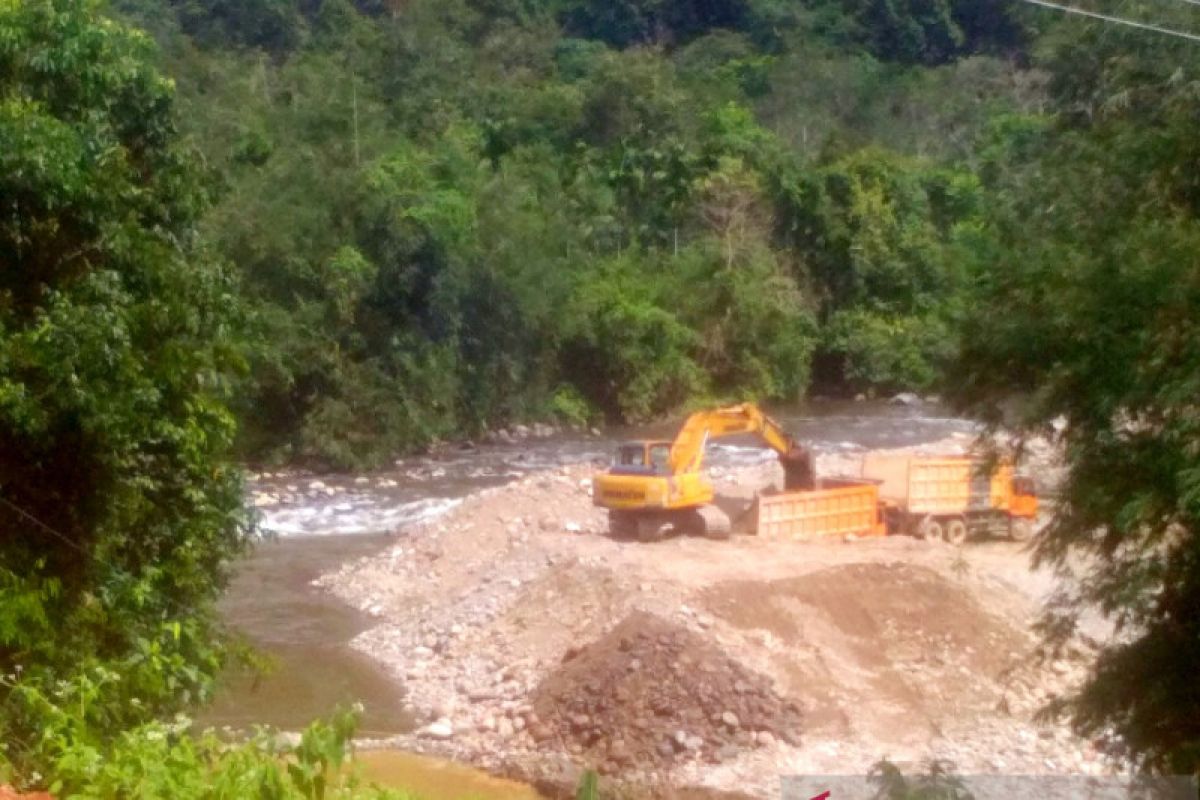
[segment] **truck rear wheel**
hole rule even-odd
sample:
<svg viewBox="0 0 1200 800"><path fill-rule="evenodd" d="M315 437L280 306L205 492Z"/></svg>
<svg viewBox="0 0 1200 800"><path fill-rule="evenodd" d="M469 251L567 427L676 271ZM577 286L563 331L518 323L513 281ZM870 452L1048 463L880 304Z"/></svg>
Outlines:
<svg viewBox="0 0 1200 800"><path fill-rule="evenodd" d="M955 517L947 522L944 527L945 540L952 545L960 545L964 543L968 536L968 528L965 520L960 517Z"/></svg>
<svg viewBox="0 0 1200 800"><path fill-rule="evenodd" d="M931 516L926 516L921 522L918 529L922 539L932 541L943 541L945 537L945 531L941 521Z"/></svg>
<svg viewBox="0 0 1200 800"><path fill-rule="evenodd" d="M1012 518L1010 521L1010 536L1014 542L1027 542L1033 537L1034 533L1033 524L1031 520L1024 518Z"/></svg>

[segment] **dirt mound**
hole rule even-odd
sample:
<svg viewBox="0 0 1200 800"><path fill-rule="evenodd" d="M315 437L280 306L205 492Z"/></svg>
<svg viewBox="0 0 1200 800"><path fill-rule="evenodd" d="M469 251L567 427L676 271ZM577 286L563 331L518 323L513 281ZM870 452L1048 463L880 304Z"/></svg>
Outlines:
<svg viewBox="0 0 1200 800"><path fill-rule="evenodd" d="M979 604L967 590L928 567L899 563L859 563L832 567L799 577L767 582L729 582L712 587L705 592L706 604L715 613L738 627L768 630L786 644L798 644L810 638L814 621L824 620L852 646L867 643L860 654L866 660L887 660L898 655L904 657L927 653L931 643L947 645L969 657L971 668L991 674L1009 663L1009 651L1019 649L1026 641L1026 637Z"/></svg>
<svg viewBox="0 0 1200 800"><path fill-rule="evenodd" d="M779 739L798 744L800 708L780 698L766 678L745 668L697 634L654 615L639 611L628 616L605 636L579 650L569 651L562 666L545 679L533 695L535 711L548 729L544 733L573 754L582 755L608 772L665 765L698 757L716 763L736 755L738 750Z"/></svg>
<svg viewBox="0 0 1200 800"><path fill-rule="evenodd" d="M963 715L989 713L1001 700L1007 673L1022 662L1032 645L1029 635L979 603L968 590L954 580L926 567L894 562L839 565L797 577L773 581L741 581L716 584L703 592L705 605L714 615L743 630L769 633L783 688L803 705L809 731L821 730L846 736L855 727L881 736L889 730L936 731ZM877 710L872 714L862 713L867 706Z"/></svg>

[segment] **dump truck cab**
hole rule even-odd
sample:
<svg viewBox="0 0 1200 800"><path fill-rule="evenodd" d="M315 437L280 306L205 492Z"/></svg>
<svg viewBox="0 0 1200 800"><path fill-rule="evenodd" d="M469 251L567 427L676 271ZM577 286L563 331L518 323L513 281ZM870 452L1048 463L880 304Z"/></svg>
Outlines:
<svg viewBox="0 0 1200 800"><path fill-rule="evenodd" d="M1018 473L1011 479L1011 489L1012 495L1010 500L1009 511L1011 516L1031 520L1036 520L1039 508L1038 492L1036 482L1032 477Z"/></svg>
<svg viewBox="0 0 1200 800"><path fill-rule="evenodd" d="M880 481L880 498L886 505L886 514L891 531L913 534L923 538L961 544L972 534L1006 535L1017 541L1026 541L1033 536L1038 512L1038 501L1035 482L1026 475L1018 474L1010 461L989 462L966 455L877 454L864 455L860 476Z"/></svg>

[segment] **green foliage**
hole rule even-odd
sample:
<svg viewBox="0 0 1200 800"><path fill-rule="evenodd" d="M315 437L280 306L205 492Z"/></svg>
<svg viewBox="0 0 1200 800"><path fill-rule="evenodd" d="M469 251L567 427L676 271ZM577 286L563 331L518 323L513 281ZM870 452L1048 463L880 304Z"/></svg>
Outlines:
<svg viewBox="0 0 1200 800"><path fill-rule="evenodd" d="M576 791L576 800L599 800L600 796L598 774L593 770L587 770L581 775L579 784Z"/></svg>
<svg viewBox="0 0 1200 800"><path fill-rule="evenodd" d="M929 388L939 378L941 362L952 353L955 339L951 326L936 316L893 315L866 309L850 309L832 314L826 329L828 352L837 356L844 380L852 387L875 386L885 390Z"/></svg>
<svg viewBox="0 0 1200 800"><path fill-rule="evenodd" d="M40 0L0 5L0 549L0 674L22 669L25 675L48 684L92 660L122 665L122 692L86 714L99 729L112 730L202 699L224 652L210 621L211 602L222 585L228 560L241 551L246 535L238 471L224 462L235 424L225 405L231 373L239 367L234 338L238 305L233 276L196 243L195 225L205 206L205 190L191 165L194 155L177 144L170 82L148 65L153 51L146 37L107 20L84 0ZM6 743L22 748L40 734L32 721L17 715L1 719Z"/></svg>
<svg viewBox="0 0 1200 800"><path fill-rule="evenodd" d="M833 162L814 175L781 188L788 204L788 232L823 292L821 312L825 322L820 365L823 380L855 389L877 386L887 389L924 388L935 378L938 363L952 347L946 317L958 304L965 282L956 242L977 224L980 203L978 182L968 173L934 168L883 152L864 150Z"/></svg>
<svg viewBox="0 0 1200 800"><path fill-rule="evenodd" d="M620 0L613 2L598 0L570 0L564 3L562 14L565 26L571 33L587 38L600 39L614 46L623 48L635 44L657 43L670 44L688 40L715 28L735 28L745 24L751 10L746 0L721 0L717 2L702 0Z"/></svg>
<svg viewBox="0 0 1200 800"><path fill-rule="evenodd" d="M288 0L179 0L177 5L180 20L185 30L200 42L234 42L276 51L290 50L298 44L304 32L304 21L295 3Z"/></svg>
<svg viewBox="0 0 1200 800"><path fill-rule="evenodd" d="M0 754L0 773L9 772L21 785L44 789L65 800L188 798L198 800L238 800L255 797L264 800L399 800L401 795L361 784L350 766L350 742L358 718L354 711L342 711L309 726L294 745L268 731L260 731L243 744L224 743L209 732L196 736L189 733L190 721L180 716L169 722L145 722L116 734L96 726L90 710L110 703L112 692L120 690L121 676L106 667L83 670L74 679L47 686L31 680L5 680L7 712L37 719L38 738L19 749L11 741Z"/></svg>
<svg viewBox="0 0 1200 800"><path fill-rule="evenodd" d="M617 419L646 420L675 407L703 389L703 375L690 354L698 346L697 336L672 313L654 302L654 286L644 279L632 258L626 258L599 267L591 280L581 288L568 307L569 326L566 332L564 360L568 376L600 407Z"/></svg>
<svg viewBox="0 0 1200 800"><path fill-rule="evenodd" d="M1084 31L1094 50L1067 41L1052 51L1055 92L1071 107L1089 97L1094 114L1066 115L1051 129L1027 131L1019 149L1032 157L1023 164L991 164L993 213L976 251L981 263L950 388L959 406L997 425L1008 424L1024 436L1045 435L1063 446L1067 470L1054 520L1037 542L1037 559L1055 565L1086 565L1043 621L1051 647L1069 640L1080 614L1095 607L1116 625L1117 635L1106 642L1083 690L1050 710L1069 711L1077 731L1087 736L1118 738L1141 767L1176 774L1200 773L1200 698L1196 694L1195 664L1200 652L1200 496L1196 394L1200 384L1200 276L1195 255L1200 242L1200 208L1195 171L1182 166L1195 158L1196 77L1200 64L1194 48L1145 41L1106 29ZM1099 66L1095 73L1080 69L1080 58Z"/></svg>
<svg viewBox="0 0 1200 800"><path fill-rule="evenodd" d="M416 0L381 12L377 4L171 3L169 16L143 0L125 0L120 8L154 29L180 85L180 118L205 153L221 188L220 201L203 219L203 236L238 270L248 307L248 369L235 388L240 451L248 458L336 467L363 467L437 439L544 416L630 420L657 416L702 397L796 398L814 376L825 391L924 387L944 349L941 332L961 282L946 253L975 211L969 178L936 160L965 155L991 112L1019 110L1042 98L1000 60L969 59L934 70L898 71L866 54L893 19L872 27L865 6L668 1L535 3L504 0ZM921 16L922 37L956 24L953 53L880 55L923 62L987 49L955 15L983 5L960 4ZM876 138L931 159L909 160L882 147L860 150Z"/></svg>
<svg viewBox="0 0 1200 800"><path fill-rule="evenodd" d="M587 401L575 387L569 385L558 388L549 401L549 412L552 417L565 424L576 426L583 426L588 424L591 420L592 411Z"/></svg>

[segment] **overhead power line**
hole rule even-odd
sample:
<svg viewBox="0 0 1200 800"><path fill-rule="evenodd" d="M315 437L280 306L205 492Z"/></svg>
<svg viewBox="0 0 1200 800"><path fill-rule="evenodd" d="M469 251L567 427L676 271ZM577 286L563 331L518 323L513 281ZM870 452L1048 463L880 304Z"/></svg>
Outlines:
<svg viewBox="0 0 1200 800"><path fill-rule="evenodd" d="M59 539L69 546L87 555L87 551L79 544L49 525L43 522L35 516L16 504L3 497L0 497L0 503L8 507L25 519L32 523L40 529Z"/></svg>
<svg viewBox="0 0 1200 800"><path fill-rule="evenodd" d="M1062 5L1044 0L1021 0L1024 2L1069 13L1076 14L1108 22L1186 39L1200 43L1200 35L1168 28L1148 23L1144 23L1100 13L1066 5ZM1198 0L1187 0L1199 4Z"/></svg>

